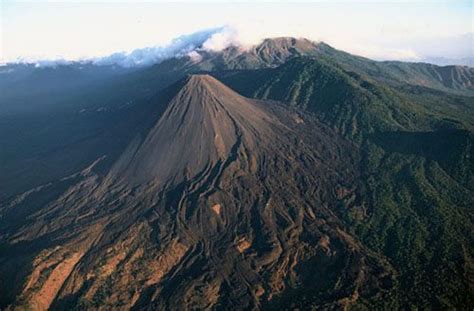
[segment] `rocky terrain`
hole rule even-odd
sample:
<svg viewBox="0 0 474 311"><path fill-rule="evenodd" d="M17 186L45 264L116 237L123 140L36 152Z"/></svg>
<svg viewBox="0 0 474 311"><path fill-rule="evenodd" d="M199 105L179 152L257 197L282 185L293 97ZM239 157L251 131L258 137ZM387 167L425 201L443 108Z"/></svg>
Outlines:
<svg viewBox="0 0 474 311"><path fill-rule="evenodd" d="M77 309L301 309L452 308L468 309L473 306L473 246L474 166L472 68L369 61L334 49L326 44L290 38L267 39L260 45L245 51L232 47L220 52L203 52L198 63L185 56L134 71L105 68L103 72L78 75L74 66L41 72L41 80L64 81L55 75L72 77L65 87L41 92L42 88L24 67L21 76L0 80L0 85L35 85L34 96L11 88L1 104L0 141L5 147L0 164L5 173L0 179L4 191L0 196L0 309L64 310ZM40 114L28 105L32 100L45 109Z"/></svg>

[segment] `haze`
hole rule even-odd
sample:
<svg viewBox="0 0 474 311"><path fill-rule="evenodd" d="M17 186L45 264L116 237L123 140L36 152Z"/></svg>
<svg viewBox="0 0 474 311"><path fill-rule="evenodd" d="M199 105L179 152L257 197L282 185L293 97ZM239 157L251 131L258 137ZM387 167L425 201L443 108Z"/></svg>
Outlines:
<svg viewBox="0 0 474 311"><path fill-rule="evenodd" d="M226 30L223 35L215 37L211 48L220 49L231 43L246 45L255 44L267 37L286 36L304 37L317 41L322 41L349 52L375 59L385 59L471 64L473 52L473 7L471 1L376 2L342 1L337 2L321 1L295 5L282 1L275 3L260 2L223 3L163 2L135 3L131 5L127 1L99 3L70 1L54 2L31 2L3 1L1 5L1 32L0 63L12 62L20 60L63 59L73 60L104 56L121 51L128 52L138 48L168 45L173 38L200 30L222 27Z"/></svg>

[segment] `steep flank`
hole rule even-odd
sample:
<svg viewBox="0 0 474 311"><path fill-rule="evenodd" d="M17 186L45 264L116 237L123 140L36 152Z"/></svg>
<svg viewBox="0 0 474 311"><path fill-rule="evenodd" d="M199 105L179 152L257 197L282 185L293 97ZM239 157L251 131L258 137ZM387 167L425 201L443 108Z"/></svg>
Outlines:
<svg viewBox="0 0 474 311"><path fill-rule="evenodd" d="M93 165L79 174L28 192L0 207L1 219L9 226L1 226L0 292L5 293L0 306L31 307L38 305L55 309L89 308L185 309L189 307L227 309L289 308L294 301L300 308L319 307L343 308L378 297L382 299L393 284L394 272L383 257L372 253L346 229L338 213L349 207L363 215L365 208L359 200L358 164L359 150L310 116L274 102L262 102L243 97L208 75L192 75L174 85L155 99L155 110L142 122L146 124L110 171ZM87 236L94 240L85 253L61 252ZM17 287L7 287L7 281L16 280ZM22 210L21 218L13 212Z"/></svg>
<svg viewBox="0 0 474 311"><path fill-rule="evenodd" d="M52 100L65 112L42 119L35 112L30 119L14 118L0 122L1 164L14 170L2 170L0 185L14 184L16 196L0 195L0 309L106 310L261 309L285 310L290 309L473 309L474 185L474 106L468 88L472 85L469 74L459 68L372 61L336 50L325 44L279 37L246 51L231 48L219 53L202 53L202 59L178 58L95 85L93 90L64 91L56 100L48 91L39 97L20 89L41 105ZM231 88L202 72L208 70ZM21 105L21 96L6 106ZM39 122L34 127L25 119ZM70 98L66 105L60 98Z"/></svg>
<svg viewBox="0 0 474 311"><path fill-rule="evenodd" d="M170 102L166 110L143 140L136 147L132 146L122 157L114 169L121 177L129 181L140 182L153 180L159 183L177 182L191 178L203 171L206 167L215 165L229 157L232 150L243 146L248 150L256 152L258 144L270 139L272 125L281 126L278 120L259 107L254 101L243 97L233 91L209 75L192 75L187 78L179 91Z"/></svg>

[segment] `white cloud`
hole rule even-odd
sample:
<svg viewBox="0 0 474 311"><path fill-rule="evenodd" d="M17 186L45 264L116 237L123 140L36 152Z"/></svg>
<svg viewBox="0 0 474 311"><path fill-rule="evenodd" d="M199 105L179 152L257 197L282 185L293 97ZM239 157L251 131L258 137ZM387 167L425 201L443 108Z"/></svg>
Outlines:
<svg viewBox="0 0 474 311"><path fill-rule="evenodd" d="M260 43L266 38L281 36L280 32L271 30L267 27L262 27L262 21L253 21L255 22L243 23L231 23L222 28L222 30L214 34L204 43L202 47L204 50L215 51L220 51L230 46L236 46L245 50Z"/></svg>
<svg viewBox="0 0 474 311"><path fill-rule="evenodd" d="M239 45L238 38L237 29L229 27L225 27L222 31L213 34L210 38L206 40L202 46L203 50L216 51L220 51L231 45Z"/></svg>
<svg viewBox="0 0 474 311"><path fill-rule="evenodd" d="M202 56L196 51L194 50L190 52L186 55L189 56L192 61L196 63L200 62L202 60Z"/></svg>
<svg viewBox="0 0 474 311"><path fill-rule="evenodd" d="M115 53L109 56L98 58L93 60L94 63L100 65L107 65L116 64L124 67L145 66L161 62L162 61L177 56L192 55L196 60L196 53L191 53L200 47L215 35L221 33L224 29L221 27L211 29L199 31L191 34L181 36L172 40L170 43L164 45L152 47L148 47L134 50L132 52L128 52Z"/></svg>
<svg viewBox="0 0 474 311"><path fill-rule="evenodd" d="M258 43L261 39L245 37L246 33L232 26L223 26L199 31L172 39L169 43L155 46L136 49L129 52L118 52L107 56L94 58L86 58L75 60L81 62L91 62L97 65L118 65L124 67L129 67L146 66L162 62L167 59L186 55L190 57L192 61L199 62L202 58L200 51L220 51L230 46L249 47L251 41ZM17 63L35 63L37 67L43 67L69 64L74 61L68 60L58 57L59 58L46 60L34 58L26 59L19 59Z"/></svg>

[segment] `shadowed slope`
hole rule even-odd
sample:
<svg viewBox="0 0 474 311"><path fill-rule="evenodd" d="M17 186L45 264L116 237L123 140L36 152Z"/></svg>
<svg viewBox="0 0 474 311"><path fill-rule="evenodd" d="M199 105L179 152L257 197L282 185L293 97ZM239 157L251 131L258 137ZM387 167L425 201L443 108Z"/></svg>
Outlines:
<svg viewBox="0 0 474 311"><path fill-rule="evenodd" d="M192 178L209 166L213 166L229 157L231 152L243 146L248 150L256 150L259 141L268 140L272 126L283 126L276 118L256 105L253 100L247 99L234 92L211 76L205 75L192 75L186 79L184 85L171 101L168 107L156 124L141 143L131 147L122 157L114 169L114 173L130 183L141 183L153 180L158 183L179 182L186 178Z"/></svg>
<svg viewBox="0 0 474 311"><path fill-rule="evenodd" d="M81 88L36 96L18 87L21 96L6 106L22 108L21 98L34 98L31 102L42 106L51 100L68 114L48 116L32 127L23 117L0 124L4 167L0 182L0 197L34 188L8 201L0 198L0 307L71 309L255 309L269 307L276 309L333 309L351 306L362 309L461 309L472 306L473 234L473 107L472 94L473 69L390 62L376 62L338 51L324 44L281 37L244 52L232 47L222 52L203 54L200 63L185 56L96 84L92 91ZM244 98L212 78L200 75L187 78L162 91L166 86L184 77L187 73L238 68L242 70L213 73L244 96L285 101L290 108L274 102Z"/></svg>
<svg viewBox="0 0 474 311"><path fill-rule="evenodd" d="M0 266L0 290L3 294L2 305L50 307L54 309L87 308L131 308L184 309L193 306L200 308L248 309L264 307L290 307L290 302L299 306L344 307L382 296L392 285L392 270L385 260L369 251L347 231L338 216L340 210L350 208L363 214L365 209L358 198L357 177L358 149L312 118L276 103L256 101L242 97L211 77L198 75L176 84L181 87L160 110L148 131L135 139L109 172L101 173L99 161L81 173L24 194L0 209L9 226L0 228L1 245ZM23 209L23 217L19 218L9 211ZM19 285L13 288L6 286L13 279Z"/></svg>

